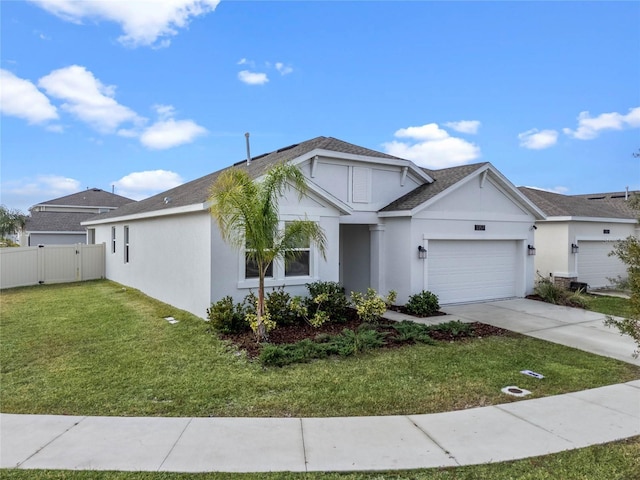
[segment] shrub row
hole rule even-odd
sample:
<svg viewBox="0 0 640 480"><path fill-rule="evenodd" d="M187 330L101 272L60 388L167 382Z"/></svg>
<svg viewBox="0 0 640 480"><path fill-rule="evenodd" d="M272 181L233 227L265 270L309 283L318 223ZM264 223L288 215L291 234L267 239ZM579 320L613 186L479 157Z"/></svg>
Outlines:
<svg viewBox="0 0 640 480"><path fill-rule="evenodd" d="M265 306L267 314L265 320L272 327L279 325L289 325L305 322L317 327L326 322L344 323L347 319L348 310L350 306L343 288L336 282L318 282L306 284L309 293L308 297L293 297L281 287L265 294ZM248 331L253 320L255 323L257 298L252 291L240 303L235 303L231 296L227 296L211 305L207 312L211 327L216 331L226 334L234 334ZM392 290L385 299L369 287L366 294L351 292L353 304L361 320L365 322L376 322L396 299L396 293ZM439 311L438 297L430 292L424 291L410 297L406 307L409 313L419 316L427 316Z"/></svg>
<svg viewBox="0 0 640 480"><path fill-rule="evenodd" d="M335 355L345 357L381 347L385 344L385 337L389 334L376 330L375 326L370 324L363 324L356 330L344 329L339 335L325 336L318 340L314 341L306 339L293 344L276 345L272 344L264 344L258 359L265 366L273 366L280 367L297 363L305 363L315 359L320 359ZM420 343L433 345L437 342L430 336L430 332L449 333L453 338L474 336L471 325L458 321L453 321L432 326L428 326L408 321L404 321L384 326L394 328L398 333L396 341L404 343Z"/></svg>

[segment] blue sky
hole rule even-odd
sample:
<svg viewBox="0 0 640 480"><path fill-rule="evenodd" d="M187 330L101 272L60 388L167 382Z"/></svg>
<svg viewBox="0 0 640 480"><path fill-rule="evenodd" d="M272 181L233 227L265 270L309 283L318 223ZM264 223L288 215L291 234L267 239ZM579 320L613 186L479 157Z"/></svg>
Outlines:
<svg viewBox="0 0 640 480"><path fill-rule="evenodd" d="M397 155L432 169L490 160L515 185L531 186L571 194L640 189L640 159L632 157L640 146L640 2L403 2L281 1L147 0L115 2L53 0L1 2L0 102L1 112L1 203L24 211L33 204L96 186L137 200L220 169L246 157L244 132L251 132L251 153L256 155L322 135Z"/></svg>

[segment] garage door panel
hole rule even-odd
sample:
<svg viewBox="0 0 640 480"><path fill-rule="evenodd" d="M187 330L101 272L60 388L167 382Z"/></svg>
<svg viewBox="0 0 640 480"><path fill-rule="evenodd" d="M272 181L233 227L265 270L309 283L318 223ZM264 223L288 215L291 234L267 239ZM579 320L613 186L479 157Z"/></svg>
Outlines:
<svg viewBox="0 0 640 480"><path fill-rule="evenodd" d="M516 293L517 257L517 241L458 241L429 241L428 270L428 289L438 295L441 304L515 297Z"/></svg>
<svg viewBox="0 0 640 480"><path fill-rule="evenodd" d="M608 255L614 248L615 242L611 241L578 241L579 251L577 260L578 270L578 281L586 283L592 288L599 288L609 286L611 283L610 278L617 279L618 277L627 278L626 266L617 257Z"/></svg>

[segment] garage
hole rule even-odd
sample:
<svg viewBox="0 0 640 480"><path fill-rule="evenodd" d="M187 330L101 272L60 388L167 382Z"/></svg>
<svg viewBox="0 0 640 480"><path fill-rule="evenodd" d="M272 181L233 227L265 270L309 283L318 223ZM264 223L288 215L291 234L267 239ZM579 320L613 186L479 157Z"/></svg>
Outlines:
<svg viewBox="0 0 640 480"><path fill-rule="evenodd" d="M514 240L434 240L428 242L427 275L428 290L438 295L441 304L512 298L516 296L518 272L523 268L523 259L517 255L518 242Z"/></svg>
<svg viewBox="0 0 640 480"><path fill-rule="evenodd" d="M626 266L616 257L607 255L613 250L615 241L578 241L579 250L577 261L578 281L589 284L589 288L600 288L609 286L612 282L608 279L627 278Z"/></svg>

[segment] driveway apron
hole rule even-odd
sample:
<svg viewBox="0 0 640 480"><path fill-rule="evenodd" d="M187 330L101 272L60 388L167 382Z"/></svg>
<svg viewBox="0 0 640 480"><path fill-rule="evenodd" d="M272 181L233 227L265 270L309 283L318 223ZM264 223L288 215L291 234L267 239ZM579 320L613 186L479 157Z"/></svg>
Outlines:
<svg viewBox="0 0 640 480"><path fill-rule="evenodd" d="M466 322L479 322L503 328L537 338L575 348L595 354L612 358L636 365L640 365L640 358L633 358L633 353L637 346L631 337L619 333L617 329L604 326L606 315L577 308L554 305L539 301L526 299L510 299L481 303L443 306L443 311Z"/></svg>

